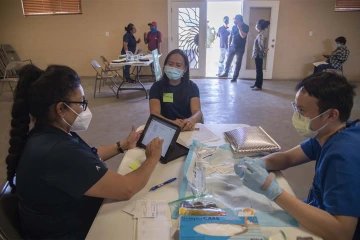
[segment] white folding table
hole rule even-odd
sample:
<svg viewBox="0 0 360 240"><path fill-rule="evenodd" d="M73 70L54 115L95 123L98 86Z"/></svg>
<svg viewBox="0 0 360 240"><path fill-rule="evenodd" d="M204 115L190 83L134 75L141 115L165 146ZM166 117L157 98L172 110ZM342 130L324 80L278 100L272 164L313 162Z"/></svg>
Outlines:
<svg viewBox="0 0 360 240"><path fill-rule="evenodd" d="M122 211L127 204L135 199L144 198L154 200L165 200L169 202L179 198L179 191L183 177L183 170L185 157L182 157L165 165L158 163L148 182L144 188L139 192L129 201L121 201L105 200L94 221L86 239L93 240L105 239L110 240L116 239L129 240L135 239L134 221L132 216ZM282 230L286 235L288 240L296 240L297 236L311 236L315 240L321 239L306 231L302 226L298 227L285 227L281 228L273 227L261 227L264 236L268 237ZM134 161L145 158L145 150L136 148L131 150L127 151L118 169L118 173L122 174L126 174L132 171L129 167ZM240 124L205 124L206 127L222 139L218 141L206 143L208 145L218 146L225 143L223 132L231 130L244 125ZM291 194L295 195L293 191L279 170L276 174L276 178L281 187ZM166 185L155 191L149 192L150 188L173 177L179 178L173 183Z"/></svg>

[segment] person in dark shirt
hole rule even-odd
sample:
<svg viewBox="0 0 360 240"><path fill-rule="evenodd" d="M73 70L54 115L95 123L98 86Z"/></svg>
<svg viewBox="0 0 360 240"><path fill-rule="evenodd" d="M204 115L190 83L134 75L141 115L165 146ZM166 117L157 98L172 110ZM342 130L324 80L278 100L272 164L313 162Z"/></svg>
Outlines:
<svg viewBox="0 0 360 240"><path fill-rule="evenodd" d="M12 115L10 137L10 146L6 160L7 166L7 179L12 188L12 192L17 194L19 202L19 211L22 234L25 239L84 239L101 205L104 197L119 200L128 200L145 186L149 178L160 158L163 140L156 138L146 147L146 159L140 168L124 176L117 173L107 168L103 162L118 154L135 147L141 132L135 132L134 125L127 139L110 145L92 148L83 141L76 132L85 131L89 126L92 116L78 76L74 70L65 66L51 65L44 71L32 65L26 65L19 71L19 81L16 88L12 110ZM35 123L34 127L29 131L31 117Z"/></svg>
<svg viewBox="0 0 360 240"><path fill-rule="evenodd" d="M137 31L134 25L135 24L130 23L125 29L126 32L124 36L123 37L123 46L121 52L121 54L126 54L126 51L129 51L133 53L134 54L136 50L137 43L141 43L141 39L139 37L138 40L136 40L134 35L136 32ZM130 65L126 65L123 69L123 74L126 82L134 83L136 81L132 79L130 77Z"/></svg>
<svg viewBox="0 0 360 240"><path fill-rule="evenodd" d="M236 15L234 19L234 25L232 28L230 37L229 42L230 47L229 50L226 64L225 71L220 77L224 78L228 77L229 71L234 57L236 54L236 65L233 76L231 82L236 82L237 79L241 68L241 66L243 55L245 51L245 47L246 43L247 35L249 31L249 26L243 22L243 18L242 15Z"/></svg>
<svg viewBox="0 0 360 240"><path fill-rule="evenodd" d="M164 118L173 122L181 127L183 131L189 131L194 129L195 124L203 119L201 110L199 90L196 84L189 79L189 62L187 57L183 51L179 49L174 49L167 56L164 63L164 74L161 80L153 84L150 90L150 113Z"/></svg>
<svg viewBox="0 0 360 240"><path fill-rule="evenodd" d="M220 39L220 54L219 63L218 76L219 74L220 76L224 69L224 63L226 54L228 51L229 46L228 39L230 34L230 30L228 25L229 23L229 17L227 16L226 15L223 19L224 25L219 28L217 35Z"/></svg>
<svg viewBox="0 0 360 240"><path fill-rule="evenodd" d="M262 158L255 158L250 161L242 158L235 166L235 171L243 180L244 185L256 192L264 195L282 208L298 221L300 225L324 240L360 240L360 210L359 206L360 192L359 174L360 170L360 129L359 120L349 121L355 97L355 86L349 83L344 76L333 73L323 72L310 75L301 81L296 87L295 101L291 103L293 110L292 123L298 134L308 139L288 151L271 154ZM270 171L283 170L310 162L315 161L315 172L312 185L309 191L308 198L302 201L280 187ZM248 169L240 167L245 165Z"/></svg>

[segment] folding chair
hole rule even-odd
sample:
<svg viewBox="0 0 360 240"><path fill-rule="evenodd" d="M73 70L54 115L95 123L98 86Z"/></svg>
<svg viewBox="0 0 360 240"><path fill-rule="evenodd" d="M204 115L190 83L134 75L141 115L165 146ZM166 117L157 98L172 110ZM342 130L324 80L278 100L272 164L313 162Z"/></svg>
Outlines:
<svg viewBox="0 0 360 240"><path fill-rule="evenodd" d="M330 72L335 73L341 75L343 75L343 65L340 65L342 66L337 69L326 69L323 71L327 72Z"/></svg>
<svg viewBox="0 0 360 240"><path fill-rule="evenodd" d="M8 182L6 182L3 188L0 193L0 217L1 215L0 222L0 240L22 239L20 228L20 222L18 208L18 198L16 194L11 193L11 189Z"/></svg>
<svg viewBox="0 0 360 240"><path fill-rule="evenodd" d="M12 75L14 75L10 73L13 71L15 71L17 75L17 73L19 69L20 69L24 66L28 64L27 63L19 61L13 61L15 62L11 62L6 66L5 71L4 78L0 80L1 87L0 88L0 96L3 91L4 84L7 83L8 83L13 94L14 92L12 84L12 83L16 83L18 82L18 78L17 76L13 77L12 76L8 77L6 76Z"/></svg>
<svg viewBox="0 0 360 240"><path fill-rule="evenodd" d="M122 67L116 67L118 68L111 67L111 66L107 59L102 55L100 57L102 61L103 62L105 67L104 66L105 70L104 71L108 72L112 72L116 74L122 81L123 79L119 73L117 71L122 69Z"/></svg>
<svg viewBox="0 0 360 240"><path fill-rule="evenodd" d="M95 86L94 91L94 98L95 98L98 80L99 82L99 88L98 90L100 93L101 83L105 84L113 91L116 96L117 93L118 85L114 80L114 79L116 76L109 71L105 71L101 66L96 60L92 60L91 63L92 66L96 72ZM111 83L107 82L110 81Z"/></svg>

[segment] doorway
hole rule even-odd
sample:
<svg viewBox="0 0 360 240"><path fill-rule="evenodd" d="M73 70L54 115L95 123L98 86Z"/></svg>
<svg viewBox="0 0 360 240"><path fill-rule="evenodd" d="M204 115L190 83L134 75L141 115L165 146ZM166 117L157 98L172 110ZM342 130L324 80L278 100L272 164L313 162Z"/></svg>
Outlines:
<svg viewBox="0 0 360 240"><path fill-rule="evenodd" d="M226 65L227 56L226 52L220 44L224 41L228 41L227 31L229 33L234 25L233 23L233 19L235 15L240 14L242 15L242 1L210 1L208 0L207 5L207 25L206 48L206 77L216 77L224 71L225 63ZM225 16L229 16L229 23L227 27L225 31L224 21L223 20ZM232 69L231 67L229 75L232 76ZM233 61L233 65L235 61Z"/></svg>
<svg viewBox="0 0 360 240"><path fill-rule="evenodd" d="M268 30L268 46L269 50L266 59L264 59L264 79L272 79L275 51L277 26L279 9L279 1L255 1L233 0L168 0L168 15L170 22L168 26L169 40L169 51L178 48L182 49L186 54L190 63L190 75L193 77L218 77L220 64L219 62L220 54L220 38L216 36L219 29L224 23L223 20L224 16L229 16L229 30L233 25L233 19L236 14L243 14L244 22L249 25L250 30L247 37L247 42L240 72L239 78L255 79L256 71L252 57L251 59L253 43L257 33L254 29L257 21L262 18L270 21L270 26ZM235 62L231 64L235 69ZM226 64L226 57L223 64ZM232 71L230 67L230 76Z"/></svg>

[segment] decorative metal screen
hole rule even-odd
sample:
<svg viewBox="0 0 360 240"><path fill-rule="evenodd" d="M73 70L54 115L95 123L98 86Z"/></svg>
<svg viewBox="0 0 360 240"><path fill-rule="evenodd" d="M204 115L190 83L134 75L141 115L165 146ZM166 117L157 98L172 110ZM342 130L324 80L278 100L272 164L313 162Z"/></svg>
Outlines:
<svg viewBox="0 0 360 240"><path fill-rule="evenodd" d="M199 60L199 47L198 49L199 41L199 34L200 8L179 8L178 24L179 28L179 48L185 52L188 57L190 68L199 68L198 64Z"/></svg>

